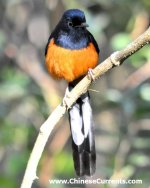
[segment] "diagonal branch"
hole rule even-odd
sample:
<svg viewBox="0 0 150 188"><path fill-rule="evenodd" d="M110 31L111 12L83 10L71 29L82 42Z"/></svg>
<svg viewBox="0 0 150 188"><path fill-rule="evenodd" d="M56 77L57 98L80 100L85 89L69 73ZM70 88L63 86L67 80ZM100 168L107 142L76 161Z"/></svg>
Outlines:
<svg viewBox="0 0 150 188"><path fill-rule="evenodd" d="M37 166L47 141L53 129L58 122L65 113L66 111L66 106L61 104L57 106L57 107L43 124L40 129L40 132L35 143L34 147L29 160L27 166L24 177L22 183L21 188L31 188L33 181L37 178L36 173ZM115 66L119 66L123 61L146 45L150 43L150 28L148 28L145 32L134 41L131 43L124 49L113 54L104 61L93 70L94 74L94 78L97 79L102 75ZM67 102L68 108L70 108L73 104L82 94L86 92L91 83L91 80L87 77L89 76L85 76L76 86L70 93Z"/></svg>

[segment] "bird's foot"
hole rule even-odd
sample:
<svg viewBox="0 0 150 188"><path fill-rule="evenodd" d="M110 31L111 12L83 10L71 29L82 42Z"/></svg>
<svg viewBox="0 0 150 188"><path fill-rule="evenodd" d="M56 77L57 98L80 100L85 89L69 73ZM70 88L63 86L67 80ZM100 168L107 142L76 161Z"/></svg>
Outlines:
<svg viewBox="0 0 150 188"><path fill-rule="evenodd" d="M91 81L95 81L95 79L93 69L89 68L88 71L88 76Z"/></svg>

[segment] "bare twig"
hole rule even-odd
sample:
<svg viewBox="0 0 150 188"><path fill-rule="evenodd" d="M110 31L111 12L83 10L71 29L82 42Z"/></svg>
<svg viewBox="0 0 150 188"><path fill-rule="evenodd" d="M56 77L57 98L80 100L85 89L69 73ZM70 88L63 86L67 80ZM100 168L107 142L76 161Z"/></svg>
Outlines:
<svg viewBox="0 0 150 188"><path fill-rule="evenodd" d="M132 89L137 87L142 83L148 79L150 78L150 61L148 61L148 62L143 65L143 66L131 74L127 79L123 87L125 88L123 89L127 89L131 88L129 89L133 88Z"/></svg>
<svg viewBox="0 0 150 188"><path fill-rule="evenodd" d="M57 124L61 117L65 114L66 110L66 106L64 105L58 105L58 106L48 118L40 128L40 132L37 139L30 157L22 183L21 188L30 188L32 185L33 181L37 178L36 173L37 166L40 158L44 149L44 147L47 141L50 134L51 134L52 130L56 124ZM121 65L119 64L124 62L123 61L147 44L150 43L150 28L146 31L134 41L131 43L124 49L118 52L108 58L93 70L94 74L94 78L97 79L103 74L107 72L109 70L116 65ZM70 93L69 98L67 101L68 108L70 108L73 104L82 94L86 92L91 83L91 80L87 77L89 76L85 76L76 86ZM113 62L111 58L111 57L113 57Z"/></svg>

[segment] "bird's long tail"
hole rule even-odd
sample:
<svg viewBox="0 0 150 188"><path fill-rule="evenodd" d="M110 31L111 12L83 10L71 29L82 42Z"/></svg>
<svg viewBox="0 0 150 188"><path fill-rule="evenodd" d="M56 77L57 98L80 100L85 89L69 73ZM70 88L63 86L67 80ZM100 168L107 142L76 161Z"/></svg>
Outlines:
<svg viewBox="0 0 150 188"><path fill-rule="evenodd" d="M90 99L88 91L87 93L82 95L73 106L69 111L69 120L71 129L72 137L72 143L73 157L75 170L77 175L80 176L86 175L91 176L94 174L96 167L96 158L95 143L93 129L93 124L92 111L89 99Z"/></svg>

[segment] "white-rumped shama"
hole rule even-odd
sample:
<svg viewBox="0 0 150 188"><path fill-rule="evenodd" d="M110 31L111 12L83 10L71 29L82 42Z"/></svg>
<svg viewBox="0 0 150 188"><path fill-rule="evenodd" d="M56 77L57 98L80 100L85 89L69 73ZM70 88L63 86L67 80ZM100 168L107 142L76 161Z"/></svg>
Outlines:
<svg viewBox="0 0 150 188"><path fill-rule="evenodd" d="M99 57L99 48L92 34L87 30L87 26L85 16L83 11L76 9L72 9L65 11L61 19L54 30L49 37L47 45L45 51L45 60L48 71L53 78L60 79L65 79L68 83L68 87L69 91L75 86L88 71L89 69L93 68L97 65ZM93 124L92 109L91 109L89 93L87 92L80 97L72 107L69 111L69 119L72 136L72 144L74 164L75 170L77 175L80 176L86 175L91 176L94 174L96 167L96 159L95 142L93 130Z"/></svg>

